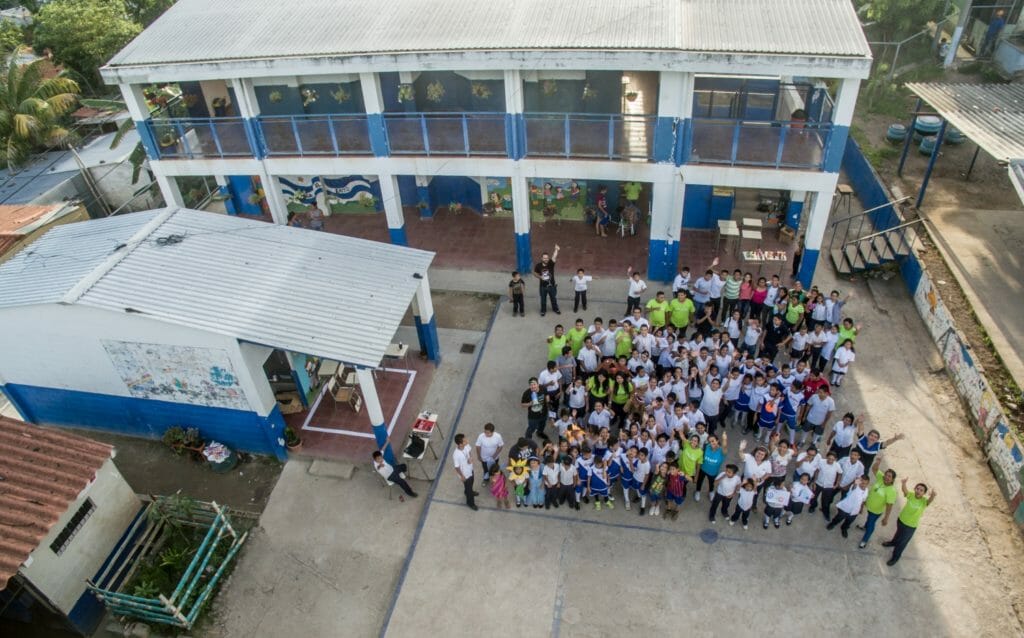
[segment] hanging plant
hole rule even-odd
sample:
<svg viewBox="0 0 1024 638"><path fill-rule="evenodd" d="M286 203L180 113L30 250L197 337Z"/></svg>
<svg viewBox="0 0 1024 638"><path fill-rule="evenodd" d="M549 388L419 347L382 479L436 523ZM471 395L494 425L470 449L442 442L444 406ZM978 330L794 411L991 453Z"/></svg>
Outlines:
<svg viewBox="0 0 1024 638"><path fill-rule="evenodd" d="M407 83L405 84L400 84L398 90L398 98L400 102L407 103L415 101L415 91L413 85Z"/></svg>
<svg viewBox="0 0 1024 638"><path fill-rule="evenodd" d="M275 90L270 92L268 98L271 103L279 103L283 101L283 95L280 90Z"/></svg>
<svg viewBox="0 0 1024 638"><path fill-rule="evenodd" d="M587 100L591 99L596 98L597 94L596 90L591 87L588 82L583 86L582 99Z"/></svg>
<svg viewBox="0 0 1024 638"><path fill-rule="evenodd" d="M316 102L318 98L318 91L314 89L304 89L300 92L303 99L303 106L305 107L312 103Z"/></svg>
<svg viewBox="0 0 1024 638"><path fill-rule="evenodd" d="M553 95L557 92L558 88L557 83L553 80L545 80L542 85L542 90L545 95L549 96Z"/></svg>
<svg viewBox="0 0 1024 638"><path fill-rule="evenodd" d="M227 102L226 98L222 97L217 97L212 100L212 104L213 108L222 108L227 106Z"/></svg>
<svg viewBox="0 0 1024 638"><path fill-rule="evenodd" d="M199 96L191 93L187 93L182 96L182 100L185 105L190 108L196 105L199 101Z"/></svg>
<svg viewBox="0 0 1024 638"><path fill-rule="evenodd" d="M476 97L482 99L489 99L492 95L492 91L487 85L479 82L474 82L471 86L472 94Z"/></svg>
<svg viewBox="0 0 1024 638"><path fill-rule="evenodd" d="M337 89L331 93L334 100L338 103L343 103L348 102L351 98L351 94L343 87L340 84Z"/></svg>
<svg viewBox="0 0 1024 638"><path fill-rule="evenodd" d="M443 84L439 81L435 81L427 85L426 92L426 96L429 101L437 103L441 102L446 92Z"/></svg>
<svg viewBox="0 0 1024 638"><path fill-rule="evenodd" d="M629 91L624 94L626 95L625 96L626 100L630 102L634 102L638 97L638 92L634 91Z"/></svg>

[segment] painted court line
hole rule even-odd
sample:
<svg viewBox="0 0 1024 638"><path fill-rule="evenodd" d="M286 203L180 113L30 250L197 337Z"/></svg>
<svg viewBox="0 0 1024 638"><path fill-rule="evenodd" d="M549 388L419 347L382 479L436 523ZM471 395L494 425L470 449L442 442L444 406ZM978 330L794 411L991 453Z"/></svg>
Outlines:
<svg viewBox="0 0 1024 638"><path fill-rule="evenodd" d="M337 428L328 428L309 425L324 396L327 392L328 384L324 384L313 405L306 420L301 429L311 431L364 438L375 439L373 433L361 432ZM416 371L390 368L382 368L383 371L410 375L402 395L389 423L387 432L389 437L393 430L410 392L416 376Z"/></svg>

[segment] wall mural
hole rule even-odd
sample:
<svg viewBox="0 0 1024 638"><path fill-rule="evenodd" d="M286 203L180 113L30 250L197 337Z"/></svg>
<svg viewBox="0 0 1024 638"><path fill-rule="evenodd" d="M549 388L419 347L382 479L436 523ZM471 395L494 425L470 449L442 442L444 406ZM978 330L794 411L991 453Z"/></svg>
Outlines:
<svg viewBox="0 0 1024 638"><path fill-rule="evenodd" d="M304 212L311 205L316 204L318 194L324 194L328 208L327 214L350 213L377 213L380 200L380 190L376 179L357 176L334 177L314 176L310 178L296 177L292 179L278 177L282 193L288 201L287 207L290 212Z"/></svg>
<svg viewBox="0 0 1024 638"><path fill-rule="evenodd" d="M221 349L103 340L103 345L112 363L133 397L232 409L250 410L250 406L241 388L227 352Z"/></svg>

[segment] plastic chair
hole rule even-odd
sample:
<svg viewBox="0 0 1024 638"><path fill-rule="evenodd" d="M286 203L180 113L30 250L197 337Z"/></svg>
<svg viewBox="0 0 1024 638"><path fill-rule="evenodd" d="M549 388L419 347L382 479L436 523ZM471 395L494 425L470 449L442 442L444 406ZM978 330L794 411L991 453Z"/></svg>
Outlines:
<svg viewBox="0 0 1024 638"><path fill-rule="evenodd" d="M396 484L388 479L378 472L376 467L371 463L371 469L375 475L377 475L383 483L384 488L387 492L389 501L393 499L392 495L393 489Z"/></svg>

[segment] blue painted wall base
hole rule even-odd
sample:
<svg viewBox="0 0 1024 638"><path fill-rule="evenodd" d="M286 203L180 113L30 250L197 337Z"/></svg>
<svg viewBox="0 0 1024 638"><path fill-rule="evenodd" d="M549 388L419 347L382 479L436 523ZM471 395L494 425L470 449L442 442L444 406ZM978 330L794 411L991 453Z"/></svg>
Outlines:
<svg viewBox="0 0 1024 638"><path fill-rule="evenodd" d="M786 210L785 225L795 231L799 228L801 219L804 202L802 201L793 201L791 200L788 205Z"/></svg>
<svg viewBox="0 0 1024 638"><path fill-rule="evenodd" d="M388 228L391 243L396 245L407 246L408 244L405 228L404 226L397 228Z"/></svg>
<svg viewBox="0 0 1024 638"><path fill-rule="evenodd" d="M414 316L414 320L421 352L426 354L427 358L436 364L441 363L441 356L436 321L436 316L431 318L428 322L424 322L420 316Z"/></svg>
<svg viewBox="0 0 1024 638"><path fill-rule="evenodd" d="M283 441L284 420L277 405L266 417L247 411L176 403L164 401L16 384L7 384L1 388L15 405L23 409L27 421L42 425L67 426L101 430L143 438L160 439L166 429L174 425L199 428L203 438L217 440L232 448L255 453L273 455L283 461L286 457Z"/></svg>
<svg viewBox="0 0 1024 638"><path fill-rule="evenodd" d="M649 245L649 255L647 281L661 281L665 283L670 283L676 274L679 250L679 242L651 239Z"/></svg>
<svg viewBox="0 0 1024 638"><path fill-rule="evenodd" d="M532 271L532 258L531 241L529 233L516 234L516 266L525 280Z"/></svg>
<svg viewBox="0 0 1024 638"><path fill-rule="evenodd" d="M658 117L655 124L654 138L654 150L653 157L655 162L663 163L676 162L676 150L678 145L675 136L676 126L676 122L675 118L667 117Z"/></svg>
<svg viewBox="0 0 1024 638"><path fill-rule="evenodd" d="M820 252L820 249L813 249L805 248L801 260L800 267L798 273L798 280L802 283L805 290L810 290L814 275Z"/></svg>

